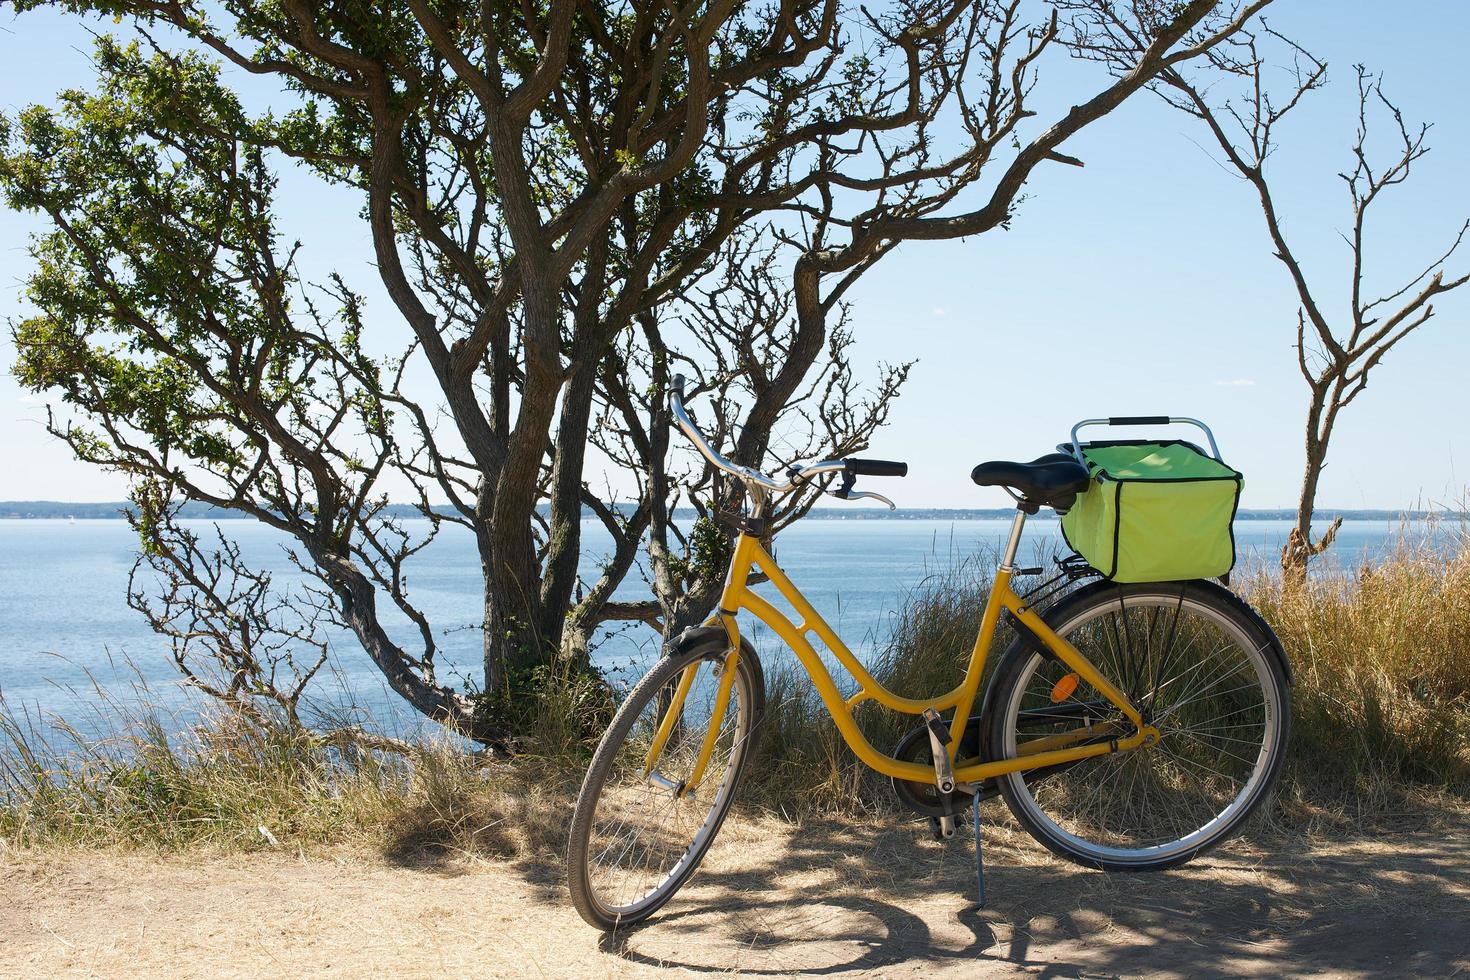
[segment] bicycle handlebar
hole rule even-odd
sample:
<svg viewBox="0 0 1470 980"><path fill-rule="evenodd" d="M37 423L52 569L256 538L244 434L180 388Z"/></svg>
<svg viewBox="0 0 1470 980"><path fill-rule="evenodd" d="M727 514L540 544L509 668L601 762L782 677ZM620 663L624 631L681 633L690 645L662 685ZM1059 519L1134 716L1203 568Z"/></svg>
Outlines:
<svg viewBox="0 0 1470 980"><path fill-rule="evenodd" d="M905 462L871 459L850 458L845 460L847 471L855 475L862 475L880 477L903 477L907 475L909 465Z"/></svg>
<svg viewBox="0 0 1470 980"><path fill-rule="evenodd" d="M675 423L712 465L748 483L772 493L786 493L818 476L839 473L870 476L901 477L907 475L907 462L866 459L830 459L791 467L784 482L730 460L713 447L689 414L684 404L685 378L681 375L675 375L670 396L670 411ZM877 498L894 507L891 501L871 493L849 493L846 499Z"/></svg>
<svg viewBox="0 0 1470 980"><path fill-rule="evenodd" d="M794 486L794 481L779 482L755 470L735 463L718 452L709 442L687 411L683 401L685 378L676 374L670 398L670 410L676 424L708 461L719 469L771 492L787 492Z"/></svg>

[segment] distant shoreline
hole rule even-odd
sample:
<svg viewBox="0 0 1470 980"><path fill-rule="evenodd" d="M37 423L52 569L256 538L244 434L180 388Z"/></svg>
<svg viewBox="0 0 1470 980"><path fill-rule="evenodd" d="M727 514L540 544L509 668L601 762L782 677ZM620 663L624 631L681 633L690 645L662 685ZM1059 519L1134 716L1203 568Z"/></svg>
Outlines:
<svg viewBox="0 0 1470 980"><path fill-rule="evenodd" d="M813 509L811 516L818 519L849 520L971 520L1008 519L1014 512L1014 508L900 508L894 512L876 508L828 508ZM122 520L127 502L0 501L0 519L11 520L37 519ZM1346 521L1381 521L1438 519L1463 520L1470 516L1463 512L1444 510L1360 509L1317 508L1315 521L1329 521L1339 517ZM220 520L250 518L235 512L200 504L189 503L183 506L179 516L188 519ZM1295 520L1294 509L1243 509L1236 513L1237 520ZM388 507L386 514L402 518L420 517L419 511L411 505L398 504ZM676 511L676 517L694 517L692 509L682 508ZM1054 513L1045 509L1037 517L1043 519L1055 519ZM436 511L449 514L449 507L436 507ZM590 511L584 511L584 518L593 516Z"/></svg>

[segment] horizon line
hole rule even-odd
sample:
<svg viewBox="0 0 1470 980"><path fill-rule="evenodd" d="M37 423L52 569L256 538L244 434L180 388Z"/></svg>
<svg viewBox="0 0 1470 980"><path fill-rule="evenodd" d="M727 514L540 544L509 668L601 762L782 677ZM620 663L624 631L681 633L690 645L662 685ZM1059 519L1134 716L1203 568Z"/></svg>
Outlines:
<svg viewBox="0 0 1470 980"><path fill-rule="evenodd" d="M71 501L40 499L0 501L0 519L14 520L74 518L89 511L89 520L120 520L131 502L125 500ZM1005 518L1015 513L1015 507L899 507L892 511L879 507L829 507L814 507L807 515L829 519L901 519L905 517ZM1382 508L1366 507L1348 508L1320 506L1314 508L1313 521L1340 518L1347 520L1419 520L1436 517L1464 520L1470 517L1470 511L1450 508ZM249 515L229 516L230 509L195 501L183 503L183 519L253 519ZM1239 507L1235 515L1237 519L1293 519L1297 512L1295 507ZM390 503L385 510L392 516L412 518L423 513L417 504ZM698 512L687 506L674 509L675 516L691 516ZM1048 508L1034 517L1054 520L1057 515ZM435 512L450 512L451 504L438 503L433 505ZM613 508L632 506L628 503L616 503ZM595 516L584 506L584 516Z"/></svg>

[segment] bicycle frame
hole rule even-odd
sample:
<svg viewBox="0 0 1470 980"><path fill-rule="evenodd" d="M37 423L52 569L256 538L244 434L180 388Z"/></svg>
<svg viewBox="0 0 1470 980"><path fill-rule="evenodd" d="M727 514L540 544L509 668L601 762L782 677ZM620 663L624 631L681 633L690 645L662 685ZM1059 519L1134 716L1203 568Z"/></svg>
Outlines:
<svg viewBox="0 0 1470 980"><path fill-rule="evenodd" d="M797 655L847 744L866 765L887 776L928 784L936 780L934 767L897 759L872 747L856 724L853 708L869 699L901 713L920 715L929 707L939 711L954 709L949 755L953 766L979 690L985 664L1002 610L1007 610L1053 653L1123 713L1135 730L1125 735L1116 723L1091 725L1030 740L1019 746L1017 758L955 766L954 776L963 785L1018 771L1056 765L1153 744L1159 736L1127 698L1074 646L1050 629L1011 587L1016 551L1026 514L1017 511L1004 559L996 574L961 684L947 693L931 699L910 699L890 692L868 672L763 547L758 538L743 533L737 538L717 615L711 620L724 626L731 640L707 734L683 793L693 793L702 779L727 708L740 648L738 613L744 609L773 630ZM648 754L645 775L652 773L699 665L694 663L680 682ZM806 635L815 633L858 684L858 692L845 699ZM759 568L802 619L796 624L747 584L753 568ZM1090 741L1117 732L1105 742Z"/></svg>

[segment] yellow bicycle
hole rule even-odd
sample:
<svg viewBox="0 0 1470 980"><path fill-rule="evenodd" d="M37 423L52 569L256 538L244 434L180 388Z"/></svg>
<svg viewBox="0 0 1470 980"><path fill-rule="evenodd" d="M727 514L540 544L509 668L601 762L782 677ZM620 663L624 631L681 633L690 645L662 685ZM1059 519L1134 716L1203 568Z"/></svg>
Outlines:
<svg viewBox="0 0 1470 980"><path fill-rule="evenodd" d="M1021 825L1052 852L1090 868L1149 871L1177 865L1230 837L1268 796L1279 774L1288 735L1290 673L1278 639L1251 608L1223 586L1206 580L1118 585L1072 565L1062 575L1070 586L1042 612L1012 588L1016 575L1039 572L1014 565L1025 519L1044 505L1065 512L1088 485L1088 472L1073 456L1056 452L1030 463L984 462L971 473L977 484L1007 487L1019 504L965 673L956 688L935 698L905 698L881 686L763 548L773 501L815 481L842 499L887 498L853 488L857 476L904 476L907 464L874 460L826 460L789 469L783 481L731 462L711 446L683 405L681 379L669 406L675 422L710 462L744 483L749 495L717 611L706 626L683 632L628 695L596 750L573 813L568 851L570 896L583 918L601 930L642 921L667 903L698 867L728 813L761 731L765 681L757 652L741 634L736 614L751 613L785 642L806 670L843 738L862 762L893 779L899 797L946 837L975 800L999 792ZM922 720L889 754L870 745L853 712L868 701ZM981 698L984 663L1003 618L1016 633ZM815 635L854 681L855 693L844 696L808 638ZM796 623L749 585L758 568L795 612Z"/></svg>

